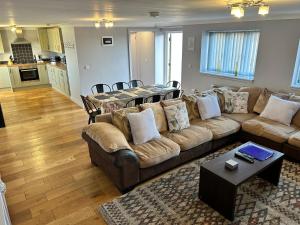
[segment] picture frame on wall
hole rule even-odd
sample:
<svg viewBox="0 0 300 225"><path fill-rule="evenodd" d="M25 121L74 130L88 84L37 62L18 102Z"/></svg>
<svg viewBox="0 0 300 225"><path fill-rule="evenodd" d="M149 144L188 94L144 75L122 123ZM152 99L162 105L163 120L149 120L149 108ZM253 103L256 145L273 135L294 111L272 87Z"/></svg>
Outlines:
<svg viewBox="0 0 300 225"><path fill-rule="evenodd" d="M195 47L195 37L191 36L193 37L188 37L187 46L188 51L194 51Z"/></svg>
<svg viewBox="0 0 300 225"><path fill-rule="evenodd" d="M109 46L113 46L113 36L102 36L102 46L106 46L104 47L108 46L109 48Z"/></svg>

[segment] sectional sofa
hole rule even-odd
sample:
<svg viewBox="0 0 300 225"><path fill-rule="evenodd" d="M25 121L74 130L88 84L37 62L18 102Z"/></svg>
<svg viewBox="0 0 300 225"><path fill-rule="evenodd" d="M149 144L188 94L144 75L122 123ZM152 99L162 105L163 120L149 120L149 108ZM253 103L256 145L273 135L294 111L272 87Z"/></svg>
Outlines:
<svg viewBox="0 0 300 225"><path fill-rule="evenodd" d="M296 161L300 161L300 110L294 117L291 126L284 125L274 121L260 117L259 114L268 101L268 97L272 94L293 101L298 101L298 97L290 94L270 92L266 89L254 87L243 87L239 88L225 87L215 87L210 90L200 93L196 92L194 95L182 96L181 99L171 100L159 103L147 103L138 108L129 108L116 111L111 114L107 114L99 115L96 119L96 123L88 126L82 131L82 136L88 145L91 161L94 165L99 166L106 172L121 192L127 192L138 184L168 170L194 159L201 157L214 151L221 147L237 141L245 142L250 140L274 149L284 152L288 158ZM141 145L134 145L132 139L126 113L135 112L151 107L153 110L157 127L161 135L160 139L153 140ZM172 101L184 101L186 104L191 126L188 128L176 133L169 132L166 126L166 119L163 113L163 105L173 104ZM224 113L224 98L222 94L227 89L234 91L249 92L248 107L248 113L244 114L232 114ZM197 95L207 95L212 94L218 96L220 108L223 114L219 117L206 120L201 120L198 109L197 102Z"/></svg>

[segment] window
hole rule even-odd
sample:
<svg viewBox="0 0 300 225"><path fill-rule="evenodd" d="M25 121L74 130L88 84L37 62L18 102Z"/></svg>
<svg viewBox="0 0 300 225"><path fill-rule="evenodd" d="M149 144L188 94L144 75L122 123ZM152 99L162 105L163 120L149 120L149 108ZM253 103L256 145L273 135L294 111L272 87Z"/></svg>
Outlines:
<svg viewBox="0 0 300 225"><path fill-rule="evenodd" d="M296 59L295 66L294 70L292 83L291 86L293 87L300 88L300 43L299 41L298 50L298 51Z"/></svg>
<svg viewBox="0 0 300 225"><path fill-rule="evenodd" d="M227 32L206 32L203 34L202 43L201 55L200 72L220 76L230 77L251 80L255 79L254 78L258 46L260 33L257 31L231 31Z"/></svg>

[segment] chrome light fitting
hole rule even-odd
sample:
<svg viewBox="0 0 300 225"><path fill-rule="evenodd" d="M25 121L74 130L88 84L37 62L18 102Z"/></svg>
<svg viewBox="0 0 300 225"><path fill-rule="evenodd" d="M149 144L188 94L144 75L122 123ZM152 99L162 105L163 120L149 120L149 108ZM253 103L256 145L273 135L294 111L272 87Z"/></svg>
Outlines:
<svg viewBox="0 0 300 225"><path fill-rule="evenodd" d="M112 28L114 26L114 22L112 20L108 20L104 19L101 21L96 21L94 24L94 26L97 28L101 28L99 27L104 26L106 28Z"/></svg>
<svg viewBox="0 0 300 225"><path fill-rule="evenodd" d="M239 2L235 1L232 1L228 2L228 7L229 7L231 11L231 15L236 16L234 17L240 18L244 16L245 12L245 8L254 7L258 7L258 14L264 16L268 14L269 14L270 8L266 3L264 0L244 0Z"/></svg>

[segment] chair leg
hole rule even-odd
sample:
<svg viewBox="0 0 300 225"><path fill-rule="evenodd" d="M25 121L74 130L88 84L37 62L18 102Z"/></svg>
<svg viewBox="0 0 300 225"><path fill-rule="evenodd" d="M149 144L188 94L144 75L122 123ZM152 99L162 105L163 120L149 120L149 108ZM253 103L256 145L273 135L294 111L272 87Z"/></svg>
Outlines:
<svg viewBox="0 0 300 225"><path fill-rule="evenodd" d="M91 122L91 117L89 117L88 124L92 123Z"/></svg>
<svg viewBox="0 0 300 225"><path fill-rule="evenodd" d="M95 117L93 117L91 119L93 124L94 122L95 124Z"/></svg>

